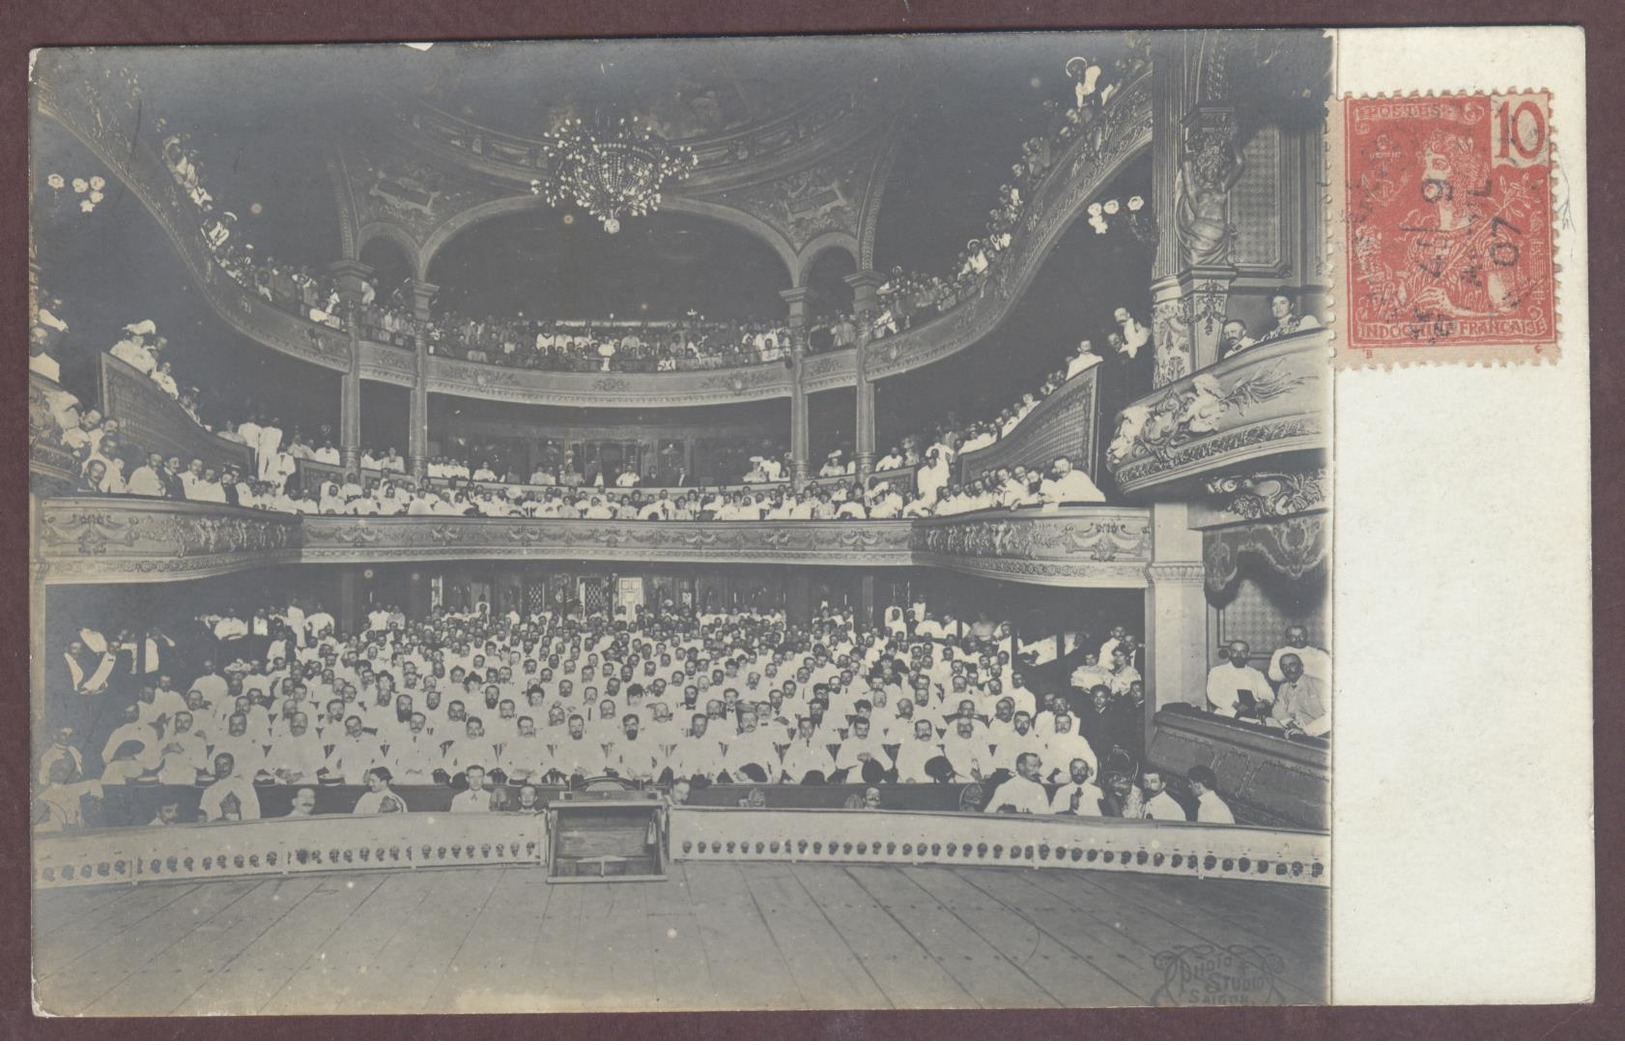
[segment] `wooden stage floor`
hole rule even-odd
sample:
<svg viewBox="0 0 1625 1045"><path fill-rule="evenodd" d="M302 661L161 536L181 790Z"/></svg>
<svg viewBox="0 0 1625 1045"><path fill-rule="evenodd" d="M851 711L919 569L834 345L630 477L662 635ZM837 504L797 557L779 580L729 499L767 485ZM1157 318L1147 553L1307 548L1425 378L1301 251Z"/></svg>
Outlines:
<svg viewBox="0 0 1625 1045"><path fill-rule="evenodd" d="M53 1014L109 1015L686 1010L749 1008L847 1009L1138 1005L1170 980L1155 956L1183 946L1254 947L1281 957L1274 983L1286 1003L1312 1003L1327 996L1328 890L1261 882L1203 881L1109 872L810 864L678 862L665 882L548 886L542 868L490 868L240 880L39 894L35 903L37 1002Z"/></svg>

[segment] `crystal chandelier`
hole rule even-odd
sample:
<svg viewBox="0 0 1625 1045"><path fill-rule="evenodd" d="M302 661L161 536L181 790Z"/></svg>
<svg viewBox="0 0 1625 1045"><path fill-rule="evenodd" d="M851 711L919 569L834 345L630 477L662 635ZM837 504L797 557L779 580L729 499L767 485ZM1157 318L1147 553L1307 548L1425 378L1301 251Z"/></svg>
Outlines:
<svg viewBox="0 0 1625 1045"><path fill-rule="evenodd" d="M660 207L662 189L668 180L681 179L697 165L697 157L689 146L670 146L632 118L623 117L599 130L586 127L578 117L567 121L557 130L544 135L543 146L553 171L547 184L532 186L554 207L571 202L599 220L607 234L619 232L621 216L643 216Z"/></svg>

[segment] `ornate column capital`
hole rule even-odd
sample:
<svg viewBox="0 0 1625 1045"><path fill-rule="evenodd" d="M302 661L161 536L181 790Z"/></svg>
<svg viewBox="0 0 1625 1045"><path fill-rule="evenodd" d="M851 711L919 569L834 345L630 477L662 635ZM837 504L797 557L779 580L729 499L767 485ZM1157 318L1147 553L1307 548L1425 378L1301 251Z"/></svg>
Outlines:
<svg viewBox="0 0 1625 1045"><path fill-rule="evenodd" d="M854 291L854 311L861 316L878 309L878 298L876 292L887 280L883 274L873 270L862 270L846 276L842 279Z"/></svg>
<svg viewBox="0 0 1625 1045"><path fill-rule="evenodd" d="M806 316L806 303L811 293L810 287L793 287L779 292L782 299L787 303L789 324L794 328L805 326Z"/></svg>
<svg viewBox="0 0 1625 1045"><path fill-rule="evenodd" d="M430 304L434 296L440 289L439 285L420 280L413 279L409 281L409 287L412 297L412 306L414 315L420 319L428 319L430 314Z"/></svg>
<svg viewBox="0 0 1625 1045"><path fill-rule="evenodd" d="M1200 588L1205 582L1205 564L1201 562L1177 562L1175 563L1151 563L1146 568L1146 577L1152 586Z"/></svg>
<svg viewBox="0 0 1625 1045"><path fill-rule="evenodd" d="M346 305L353 306L359 304L363 291L363 284L371 280L375 272L373 268L359 261L347 259L330 263L329 272L337 281L340 298Z"/></svg>

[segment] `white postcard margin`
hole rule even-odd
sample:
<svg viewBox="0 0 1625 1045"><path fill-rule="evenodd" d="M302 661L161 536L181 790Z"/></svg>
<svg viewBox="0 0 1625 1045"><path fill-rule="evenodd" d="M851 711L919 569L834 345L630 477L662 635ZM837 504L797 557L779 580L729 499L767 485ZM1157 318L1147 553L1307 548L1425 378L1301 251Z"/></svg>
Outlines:
<svg viewBox="0 0 1625 1045"><path fill-rule="evenodd" d="M1572 27L1337 30L1334 95L1546 89L1552 92L1561 357L1555 365L1435 366L1340 371L1335 382L1335 645L1338 668L1334 757L1333 999L1338 1004L1467 1004L1584 1002L1594 997L1595 936L1592 789L1591 565L1584 34Z"/></svg>

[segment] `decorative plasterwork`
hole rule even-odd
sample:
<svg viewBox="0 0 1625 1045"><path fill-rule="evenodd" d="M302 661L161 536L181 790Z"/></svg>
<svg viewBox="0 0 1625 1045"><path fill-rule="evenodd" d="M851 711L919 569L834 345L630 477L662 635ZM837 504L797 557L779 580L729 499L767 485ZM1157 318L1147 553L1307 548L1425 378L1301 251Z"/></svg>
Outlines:
<svg viewBox="0 0 1625 1045"><path fill-rule="evenodd" d="M29 463L30 491L37 493L63 493L77 482L79 472L77 459L63 442L64 433L56 417L51 401L51 393L61 391L54 383L31 371L29 377Z"/></svg>
<svg viewBox="0 0 1625 1045"><path fill-rule="evenodd" d="M365 564L374 562L460 560L743 562L879 567L927 565L1020 582L1082 587L1144 588L1151 541L1147 510L1089 506L1049 512L1003 512L948 519L727 522L659 522L500 518L292 516L212 505L133 498L64 497L44 500L37 529L39 561L48 584L193 578L284 562Z"/></svg>
<svg viewBox="0 0 1625 1045"><path fill-rule="evenodd" d="M437 227L468 209L506 194L482 187L468 178L465 172L443 168L416 155L388 147L362 146L352 141L344 144L343 168L350 181L350 194L361 230L377 225L401 229L409 234L420 249Z"/></svg>
<svg viewBox="0 0 1625 1045"><path fill-rule="evenodd" d="M309 517L304 521L305 543L302 562L330 562L498 558L509 559L640 560L816 563L832 565L908 565L909 523L897 522L812 521L791 523L661 522L623 522L588 520L389 517L379 518Z"/></svg>
<svg viewBox="0 0 1625 1045"><path fill-rule="evenodd" d="M1150 517L1141 509L1080 508L1047 513L1006 512L969 519L922 519L915 523L912 540L914 562L971 573L1066 586L1142 588L1146 585L1144 569L1151 555Z"/></svg>
<svg viewBox="0 0 1625 1045"><path fill-rule="evenodd" d="M790 395L790 371L780 363L706 371L688 371L653 375L563 372L521 369L435 357L428 360L427 377L429 391L492 400L558 405L648 407L703 405L747 399L763 399ZM845 384L852 384L849 353ZM841 384L838 373L832 388Z"/></svg>
<svg viewBox="0 0 1625 1045"><path fill-rule="evenodd" d="M116 582L199 578L298 560L302 536L298 517L222 506L126 498L65 497L43 499L37 518L36 535L43 576L47 583Z"/></svg>
<svg viewBox="0 0 1625 1045"><path fill-rule="evenodd" d="M1176 382L1127 407L1119 414L1117 430L1107 452L1107 462L1124 492L1141 491L1165 482L1195 478L1284 452L1325 449L1329 437L1330 393L1326 331L1313 330L1248 350Z"/></svg>
<svg viewBox="0 0 1625 1045"><path fill-rule="evenodd" d="M1222 500L1224 511L1244 519L1258 519L1287 516L1326 508L1329 493L1327 468L1318 468L1313 470L1290 472L1262 472L1236 476L1221 476L1208 479L1205 484L1207 492Z"/></svg>
<svg viewBox="0 0 1625 1045"><path fill-rule="evenodd" d="M799 253L817 237L839 232L853 249L855 263L861 231L861 222L879 157L884 153L890 139L878 134L830 157L766 181L707 194L687 193L749 214L769 225Z"/></svg>

